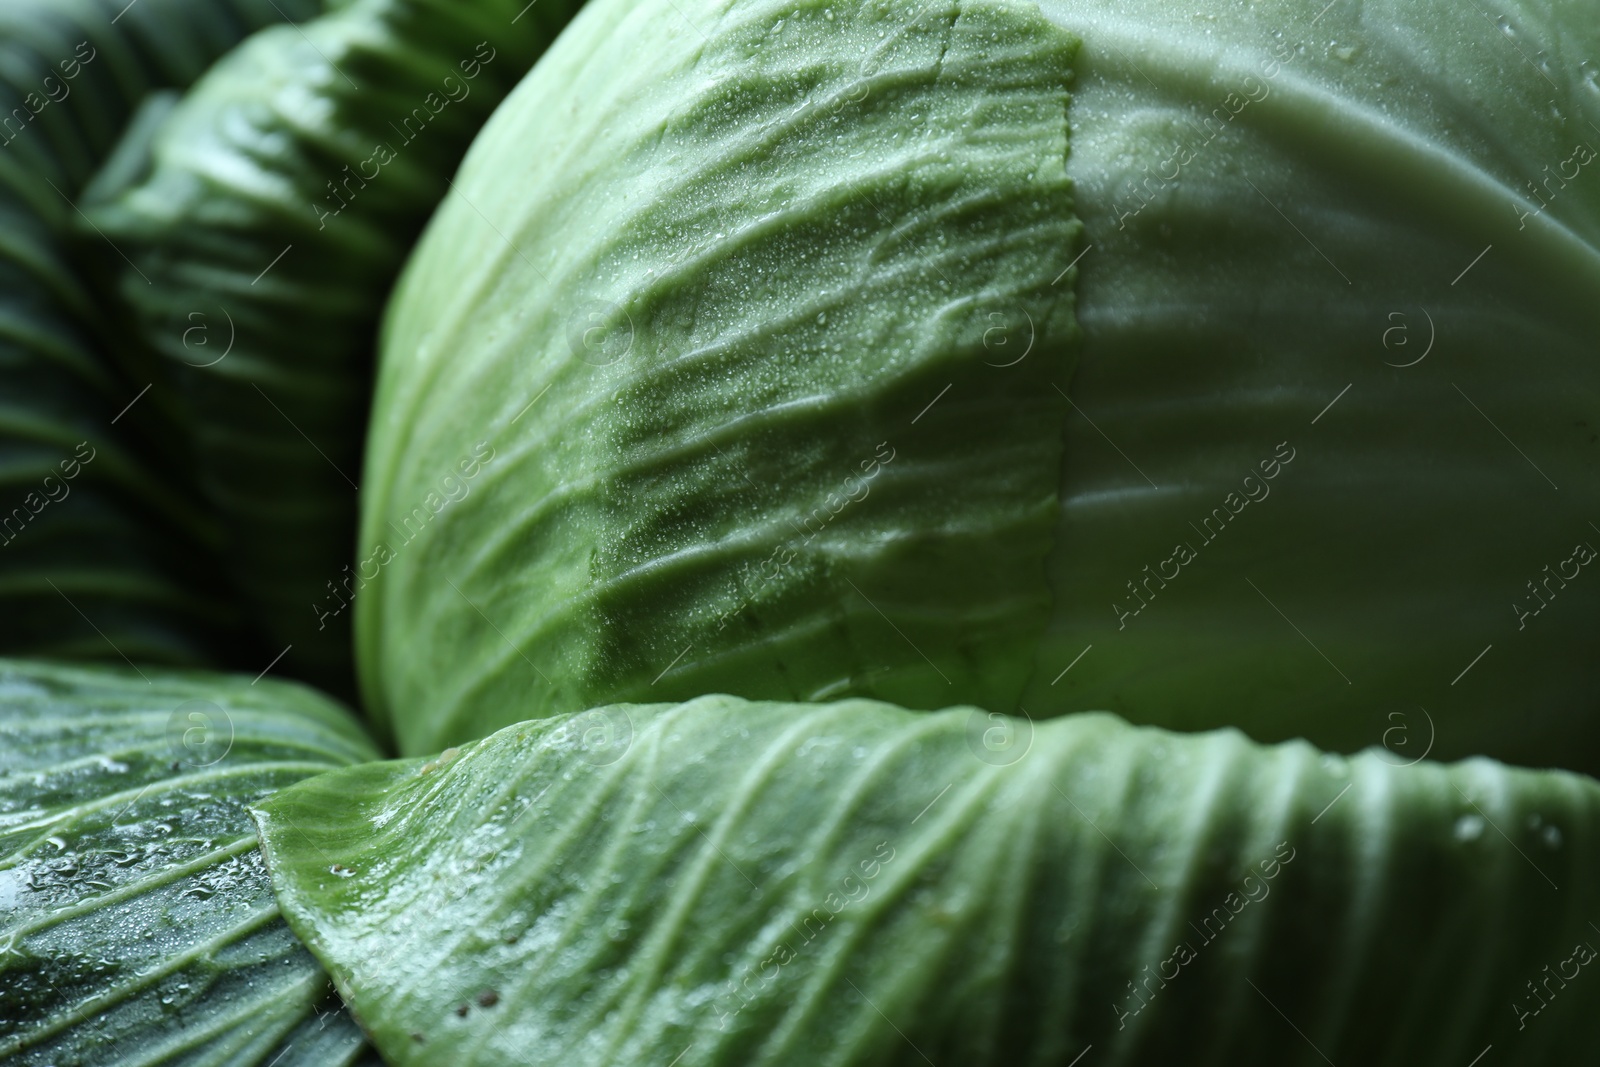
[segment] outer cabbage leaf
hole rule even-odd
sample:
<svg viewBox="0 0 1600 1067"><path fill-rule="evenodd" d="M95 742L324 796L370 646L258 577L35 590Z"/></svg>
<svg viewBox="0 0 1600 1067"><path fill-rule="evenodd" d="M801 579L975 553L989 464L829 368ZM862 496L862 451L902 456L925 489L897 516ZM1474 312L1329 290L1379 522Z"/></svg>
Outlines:
<svg viewBox="0 0 1600 1067"><path fill-rule="evenodd" d="M0 48L4 61L0 74L0 148L0 171L4 184L29 201L49 220L68 220L71 206L50 189L50 182L67 195L79 193L112 148L142 97L153 90L186 87L202 75L214 60L251 33L275 22L309 17L322 7L314 0L143 0L133 5L106 0L11 0L4 9Z"/></svg>
<svg viewBox="0 0 1600 1067"><path fill-rule="evenodd" d="M758 1065L1073 1064L1389 1065L1459 1067L1492 1046L1495 1064L1584 1063L1600 1051L1600 1027L1585 991L1600 943L1600 785L1579 775L1511 769L1488 760L1403 766L1382 749L1350 758L1321 755L1302 741L1262 748L1235 731L1180 736L1095 713L1034 723L964 708L929 715L862 700L825 705L762 704L713 695L681 705L619 706L520 724L437 757L340 769L273 795L256 812L284 914L322 961L386 1058L394 1064Z"/></svg>
<svg viewBox="0 0 1600 1067"><path fill-rule="evenodd" d="M19 1067L73 1064L337 1065L353 1062L364 1048L362 1036L329 988L326 976L281 920L245 806L311 774L373 757L375 751L345 710L299 686L227 676L63 667L42 662L4 661L0 663L0 1058Z"/></svg>
<svg viewBox="0 0 1600 1067"><path fill-rule="evenodd" d="M1238 725L1262 741L1298 736L1351 752L1403 727L1417 751L1600 770L1600 660L1591 655L1600 584L1586 575L1600 541L1596 334L1600 304L1600 22L1587 4L1513 4L1500 19L1441 0L1352 3L1044 3L1045 27L1007 7L1019 35L973 49L994 96L963 68L963 8L892 2L845 13L818 5L604 0L562 41L489 127L400 289L388 325L361 551L374 561L358 624L365 692L412 752L439 747L532 713L708 692L811 699L859 693L927 709L958 700L1037 715L1101 708L1174 729ZM901 196L929 158L993 195L951 193L965 218L927 246L895 244L931 218L928 201ZM1030 125L995 102L1072 76L1064 124ZM471 497L431 515L441 483L481 439L500 457ZM1076 283L1084 352L1075 370L1053 325ZM904 377L896 329L918 338L920 377ZM913 99L892 67L940 73ZM1064 176L1039 164L1071 129ZM543 122L558 107L576 107L566 128ZM1070 63L1057 28L1083 42ZM818 213L844 230L818 238Z"/></svg>
<svg viewBox="0 0 1600 1067"><path fill-rule="evenodd" d="M391 301L365 481L357 639L367 703L408 752L425 752L531 715L579 710L613 698L688 698L711 690L807 700L859 690L926 707L987 697L1009 704L1021 695L1049 609L1044 563L1053 529L1066 398L1053 387L1069 366L1073 301L1062 277L1078 236L1065 175L1067 86L1076 42L1021 6L950 1L912 12L896 4L759 3L609 4L585 10L485 128Z"/></svg>
<svg viewBox="0 0 1600 1067"><path fill-rule="evenodd" d="M281 669L345 692L353 686L349 621L357 488L377 317L405 255L442 195L471 137L568 17L571 0L356 0L304 25L266 29L223 59L179 102L130 137L118 167L100 177L88 200L83 228L91 247L103 233L116 247L98 243L110 282L130 321L125 352L180 408L204 493L223 517L229 570L274 651L292 645Z"/></svg>
<svg viewBox="0 0 1600 1067"><path fill-rule="evenodd" d="M227 655L234 619L211 591L221 584L214 558L215 534L176 464L169 421L138 380L119 374L105 354L101 311L71 261L66 244L76 225L72 201L112 148L142 95L153 90L188 85L216 57L256 27L313 10L310 0L143 0L135 6L112 0L19 0L0 7L0 651L194 664Z"/></svg>
<svg viewBox="0 0 1600 1067"><path fill-rule="evenodd" d="M1077 287L1085 346L1072 385L1052 579L1055 613L1023 706L1033 713L1098 707L1177 729L1233 724L1266 741L1301 735L1346 752L1405 732L1410 757L1477 755L1600 772L1600 659L1594 655L1600 584L1586 560L1600 547L1600 361L1595 360L1600 314L1600 21L1593 2L1513 2L1489 7L1431 0L1174 4L1043 0L1047 16L1083 36L1070 163L1088 244Z"/></svg>

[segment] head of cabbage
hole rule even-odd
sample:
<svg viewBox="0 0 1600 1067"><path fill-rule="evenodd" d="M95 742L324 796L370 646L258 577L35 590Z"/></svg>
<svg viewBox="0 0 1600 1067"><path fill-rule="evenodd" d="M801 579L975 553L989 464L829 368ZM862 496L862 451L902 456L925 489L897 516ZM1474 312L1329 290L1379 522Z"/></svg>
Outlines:
<svg viewBox="0 0 1600 1067"><path fill-rule="evenodd" d="M1514 11L1504 29L1447 3L1205 5L1199 12L1152 3L859 5L757 3L638 6L604 0L588 8L491 120L411 260L388 310L365 482L357 646L367 702L406 752L426 752L533 715L712 692L805 701L863 694L926 709L963 701L1035 717L1096 708L1180 729L1236 724L1263 741L1299 736L1345 751L1382 743L1409 757L1483 755L1593 769L1600 661L1588 654L1600 583L1586 572L1600 542L1594 344L1600 288L1600 99L1591 65L1552 61L1600 47L1600 24L1569 9Z"/></svg>

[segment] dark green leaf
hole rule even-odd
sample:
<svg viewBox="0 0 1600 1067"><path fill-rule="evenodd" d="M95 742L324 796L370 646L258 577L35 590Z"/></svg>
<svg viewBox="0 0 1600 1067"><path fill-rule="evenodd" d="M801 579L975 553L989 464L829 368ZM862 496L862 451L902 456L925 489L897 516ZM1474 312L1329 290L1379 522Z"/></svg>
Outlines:
<svg viewBox="0 0 1600 1067"><path fill-rule="evenodd" d="M126 259L102 245L102 258L132 321L128 350L180 407L206 495L223 516L230 570L262 628L277 646L295 646L283 669L344 691L352 685L348 603L356 584L351 555L377 316L403 258L442 196L467 144L502 97L520 79L575 5L567 0L356 0L300 27L264 30L217 65L182 101L130 140L120 166L90 191L85 237L104 232Z"/></svg>
<svg viewBox="0 0 1600 1067"><path fill-rule="evenodd" d="M110 1064L335 1065L353 1062L364 1042L317 965L280 918L246 806L305 776L373 757L373 749L345 710L300 686L231 676L63 667L40 662L0 661L0 1059L25 1067Z"/></svg>
<svg viewBox="0 0 1600 1067"><path fill-rule="evenodd" d="M147 92L189 84L220 54L257 27L312 10L309 0L20 0L0 7L0 651L197 664L222 654L235 621L213 591L223 584L210 553L216 537L182 474L185 459L157 399L143 394L148 380L121 375L104 353L102 310L71 263L65 241L78 224L72 203Z"/></svg>
<svg viewBox="0 0 1600 1067"><path fill-rule="evenodd" d="M1090 251L1078 267L1083 354L1069 391L1078 408L1066 422L1061 506L1049 568L1055 608L1022 706L1035 715L1093 708L1180 730L1233 725L1264 742L1300 737L1341 752L1405 737L1408 756L1479 756L1600 773L1600 580L1583 561L1600 548L1600 359L1600 20L1593 5L1516 0L1479 8L1449 0L1173 2L1166 0L1042 0L1045 17L1082 36L1084 61L1074 85L1072 177Z"/></svg>

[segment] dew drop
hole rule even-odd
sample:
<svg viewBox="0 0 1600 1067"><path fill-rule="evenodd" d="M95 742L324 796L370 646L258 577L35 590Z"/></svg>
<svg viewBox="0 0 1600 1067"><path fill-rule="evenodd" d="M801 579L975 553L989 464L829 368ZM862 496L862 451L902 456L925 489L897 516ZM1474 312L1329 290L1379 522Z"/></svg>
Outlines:
<svg viewBox="0 0 1600 1067"><path fill-rule="evenodd" d="M1543 842L1548 849L1555 850L1561 847L1563 839L1560 829L1554 825L1547 825L1540 835Z"/></svg>
<svg viewBox="0 0 1600 1067"><path fill-rule="evenodd" d="M1454 835L1458 841L1465 842L1475 841L1482 836L1485 826L1485 822L1483 818L1477 815L1463 815L1455 822Z"/></svg>

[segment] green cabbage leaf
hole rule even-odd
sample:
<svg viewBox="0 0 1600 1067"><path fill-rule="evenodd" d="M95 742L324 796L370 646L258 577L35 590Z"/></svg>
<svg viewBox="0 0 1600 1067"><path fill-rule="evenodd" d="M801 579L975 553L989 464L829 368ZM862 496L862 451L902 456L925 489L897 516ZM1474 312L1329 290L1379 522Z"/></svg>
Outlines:
<svg viewBox="0 0 1600 1067"><path fill-rule="evenodd" d="M549 0L536 6L504 0L355 0L303 24L264 29L222 59L180 100L156 101L84 198L83 240L97 250L102 282L127 324L120 352L181 413L182 441L206 497L220 515L229 573L271 655L291 646L281 669L341 693L353 688L349 604L356 582L351 559L362 441L378 315L406 253L444 193L469 140L564 22L573 4Z"/></svg>
<svg viewBox="0 0 1600 1067"><path fill-rule="evenodd" d="M1588 989L1600 939L1600 787L1585 776L1515 769L1487 760L1405 764L1383 749L1348 758L1321 754L1303 742L1261 747L1234 730L1188 735L1131 726L1110 715L1076 715L1035 723L964 707L928 715L861 700L819 705L757 703L713 695L679 705L620 705L523 723L436 756L336 770L272 795L256 809L269 868L287 919L325 966L388 1062L399 1065L636 1064L660 1067L962 1064L966 1067L1205 1064L1460 1067L1491 1047L1497 1065L1590 1062L1600 1050L1600 1027Z"/></svg>
<svg viewBox="0 0 1600 1067"><path fill-rule="evenodd" d="M602 0L586 10L484 129L388 309L363 500L356 638L366 701L407 752L421 754L533 715L721 692L766 699L879 698L924 710L961 702L1034 717L1095 709L1178 730L1236 725L1264 742L1298 737L1348 753L1406 733L1408 754L1600 769L1600 661L1592 653L1600 584L1587 573L1600 543L1600 364L1592 357L1600 315L1600 21L1586 5L1513 3L1500 19L1445 1L1291 2L796 3L771 0Z"/></svg>
<svg viewBox="0 0 1600 1067"><path fill-rule="evenodd" d="M1436 0L1175 5L1158 0L1043 2L1047 17L1082 35L1070 169L1090 251L1079 264L1078 307L1085 340L1072 385L1051 581L1055 607L1023 705L1033 713L1094 707L1182 730L1232 724L1265 741L1300 736L1342 752L1408 737L1408 758L1478 755L1600 773L1600 661L1593 653L1600 589L1590 566L1600 545L1600 364L1595 358L1600 308L1600 20L1590 2L1515 2L1489 7Z"/></svg>
<svg viewBox="0 0 1600 1067"><path fill-rule="evenodd" d="M109 355L114 330L77 262L74 246L79 222L73 203L113 149L143 95L188 86L212 61L258 27L310 13L317 5L305 0L16 0L0 7L0 652L199 665L234 653L240 620L216 590L222 586L218 535L181 463L170 412L146 392L151 381L125 373Z"/></svg>
<svg viewBox="0 0 1600 1067"><path fill-rule="evenodd" d="M80 1064L340 1067L363 1055L364 1040L317 964L282 921L246 807L307 776L377 755L347 711L301 686L235 676L65 666L36 661L0 661L0 1059L20 1067Z"/></svg>
<svg viewBox="0 0 1600 1067"><path fill-rule="evenodd" d="M1046 578L1067 399L1050 384L1067 376L1073 336L1071 289L1059 278L1079 235L1065 173L1067 88L1076 41L1028 11L998 4L934 4L915 23L895 4L840 8L784 3L736 4L718 24L710 9L612 5L586 9L484 129L391 301L365 479L356 626L366 702L406 752L426 752L536 714L580 710L613 699L689 698L709 691L815 698L865 690L927 708L961 697L1009 707L1021 696L1050 607ZM1023 361L999 344L1005 324L1034 323L1037 349Z"/></svg>

